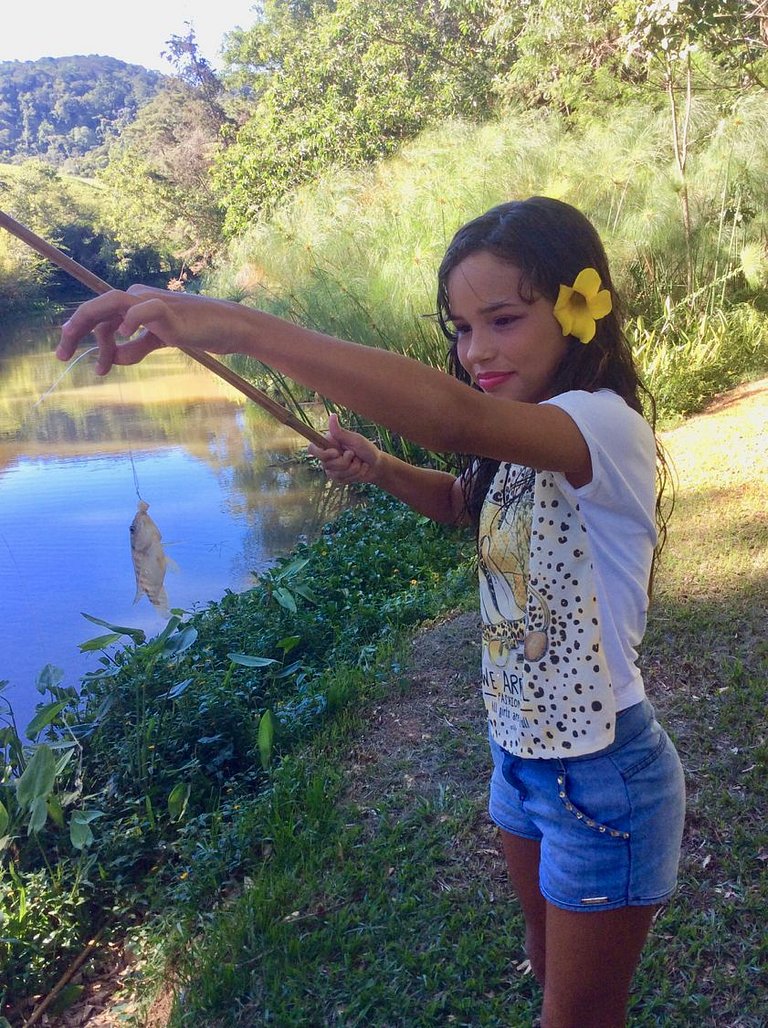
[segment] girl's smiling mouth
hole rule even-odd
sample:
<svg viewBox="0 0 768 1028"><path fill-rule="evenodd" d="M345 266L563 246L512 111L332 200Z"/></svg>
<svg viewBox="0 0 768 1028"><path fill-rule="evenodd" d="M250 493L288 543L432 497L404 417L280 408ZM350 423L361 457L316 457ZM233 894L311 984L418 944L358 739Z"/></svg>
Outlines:
<svg viewBox="0 0 768 1028"><path fill-rule="evenodd" d="M486 392L492 391L514 376L515 372L485 372L477 375L475 380L480 389Z"/></svg>

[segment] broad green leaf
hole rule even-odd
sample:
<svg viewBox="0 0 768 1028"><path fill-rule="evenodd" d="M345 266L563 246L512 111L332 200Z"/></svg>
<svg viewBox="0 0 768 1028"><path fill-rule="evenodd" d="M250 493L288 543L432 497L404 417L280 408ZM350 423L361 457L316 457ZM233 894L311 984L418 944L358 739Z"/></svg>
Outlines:
<svg viewBox="0 0 768 1028"><path fill-rule="evenodd" d="M59 777L67 766L71 761L77 748L77 744L72 742L56 743L51 744L51 749L55 751L61 751L55 770L55 776Z"/></svg>
<svg viewBox="0 0 768 1028"><path fill-rule="evenodd" d="M36 682L36 688L42 695L51 688L59 686L64 678L64 671L60 668L51 664L47 664L41 671L38 676Z"/></svg>
<svg viewBox="0 0 768 1028"><path fill-rule="evenodd" d="M176 784L169 795L167 803L170 817L172 821L179 821L184 815L190 795L191 787L188 783L180 783Z"/></svg>
<svg viewBox="0 0 768 1028"><path fill-rule="evenodd" d="M144 631L140 629L116 625L100 619L81 611L81 616L95 624L108 629L112 632L130 637L138 645L142 644L146 639L146 635Z"/></svg>
<svg viewBox="0 0 768 1028"><path fill-rule="evenodd" d="M5 835L10 822L10 816L4 804L0 801L0 838Z"/></svg>
<svg viewBox="0 0 768 1028"><path fill-rule="evenodd" d="M8 726L0 730L0 747L7 747L9 756L14 770L21 769L25 766L24 753L23 745L14 727Z"/></svg>
<svg viewBox="0 0 768 1028"><path fill-rule="evenodd" d="M292 586L294 591L312 603L317 603L318 599L316 595L308 586L301 584Z"/></svg>
<svg viewBox="0 0 768 1028"><path fill-rule="evenodd" d="M281 669L274 677L277 679L282 679L287 678L294 674L301 666L301 661L295 661Z"/></svg>
<svg viewBox="0 0 768 1028"><path fill-rule="evenodd" d="M96 637L79 644L79 650L84 653L106 649L107 647L116 643L122 638L122 634L118 633L111 633Z"/></svg>
<svg viewBox="0 0 768 1028"><path fill-rule="evenodd" d="M39 798L45 800L50 793L54 785L56 770L56 762L53 750L44 743L37 747L24 772L16 784L17 799L20 805L24 810L30 808L33 802Z"/></svg>
<svg viewBox="0 0 768 1028"><path fill-rule="evenodd" d="M92 843L94 838L88 819L83 816L84 812L80 811L74 811L71 816L70 821L70 840L72 845L75 849L82 850Z"/></svg>
<svg viewBox="0 0 768 1028"><path fill-rule="evenodd" d="M30 815L27 830L29 834L36 833L42 830L47 820L48 812L46 797L42 796L38 796L32 802L30 806Z"/></svg>
<svg viewBox="0 0 768 1028"><path fill-rule="evenodd" d="M179 683L170 690L169 689L168 698L175 699L181 696L193 682L192 677Z"/></svg>
<svg viewBox="0 0 768 1028"><path fill-rule="evenodd" d="M231 653L226 654L233 663L248 667L264 667L278 663L275 659L247 655L240 653Z"/></svg>
<svg viewBox="0 0 768 1028"><path fill-rule="evenodd" d="M258 744L262 765L265 770L269 768L271 761L275 730L275 720L271 711L267 709L262 716L259 723L258 732Z"/></svg>
<svg viewBox="0 0 768 1028"><path fill-rule="evenodd" d="M10 745L18 739L18 735L11 726L6 726L0 729L0 747L4 747Z"/></svg>
<svg viewBox="0 0 768 1028"><path fill-rule="evenodd" d="M30 739L34 740L41 730L52 722L63 709L68 706L67 701L55 701L44 706L38 708L34 717L27 727L26 734Z"/></svg>
<svg viewBox="0 0 768 1028"><path fill-rule="evenodd" d="M178 656L190 648L196 642L198 635L197 630L191 626L187 626L177 633L169 637L166 641L163 648L162 655L168 658Z"/></svg>
<svg viewBox="0 0 768 1028"><path fill-rule="evenodd" d="M292 651L301 640L301 636L295 635L291 635L279 640L277 643L278 648L282 650L283 654L287 656L288 653Z"/></svg>
<svg viewBox="0 0 768 1028"><path fill-rule="evenodd" d="M273 595L277 603L285 609L292 613L297 613L297 604L291 592L281 586L273 590Z"/></svg>
<svg viewBox="0 0 768 1028"><path fill-rule="evenodd" d="M309 562L309 558L298 558L273 573L273 577L275 581L279 581L291 578L304 568Z"/></svg>
<svg viewBox="0 0 768 1028"><path fill-rule="evenodd" d="M144 805L148 821L152 830L154 830L156 826L156 819L153 806L152 801L148 793L145 793L144 798Z"/></svg>
<svg viewBox="0 0 768 1028"><path fill-rule="evenodd" d="M181 618L175 615L170 617L162 632L158 635L154 641L158 643L164 643L169 637L178 627L181 623Z"/></svg>

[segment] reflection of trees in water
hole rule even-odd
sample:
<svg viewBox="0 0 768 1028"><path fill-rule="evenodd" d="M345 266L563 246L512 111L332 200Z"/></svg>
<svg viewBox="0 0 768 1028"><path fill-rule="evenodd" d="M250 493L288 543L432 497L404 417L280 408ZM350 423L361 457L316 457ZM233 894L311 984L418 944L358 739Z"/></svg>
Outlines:
<svg viewBox="0 0 768 1028"><path fill-rule="evenodd" d="M311 541L316 538L325 524L332 520L354 500L348 489L339 487L327 481L319 470L301 469L314 477L304 488L295 482L290 490L289 499L293 502L279 503L274 502L277 493L262 494L262 501L249 503L246 519L249 526L244 542L244 552L249 553L257 552L272 555L284 554L296 546L297 539ZM301 497L302 503L296 503L297 496Z"/></svg>
<svg viewBox="0 0 768 1028"><path fill-rule="evenodd" d="M85 404L62 406L53 400L30 411L30 417L11 435L19 441L74 444L79 443L123 443L138 448L147 443L171 442L188 445L193 450L206 449L211 439L228 420L234 422L234 409L232 403L227 400L184 403L146 404L114 404L88 408Z"/></svg>

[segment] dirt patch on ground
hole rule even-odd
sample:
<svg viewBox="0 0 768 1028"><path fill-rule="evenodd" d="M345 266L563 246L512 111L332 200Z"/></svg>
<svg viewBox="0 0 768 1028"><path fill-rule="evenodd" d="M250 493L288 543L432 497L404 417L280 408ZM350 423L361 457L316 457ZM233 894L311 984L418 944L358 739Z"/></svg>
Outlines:
<svg viewBox="0 0 768 1028"><path fill-rule="evenodd" d="M394 785L406 784L411 792L424 795L432 792L437 774L442 784L460 793L468 790L465 774L452 773L436 743L447 729L460 740L482 733L484 720L482 705L478 703L477 677L480 664L480 623L478 614L465 614L446 618L421 630L413 640L407 663L402 669L403 688L372 709L365 735L358 740L352 754L349 799L363 806ZM458 758L464 754L459 741Z"/></svg>
<svg viewBox="0 0 768 1028"><path fill-rule="evenodd" d="M467 801L468 814L462 841L447 854L441 875L450 879L451 887L470 887L473 882L500 894L508 887L497 831L487 816L488 760L485 713L478 686L480 662L481 625L478 612L449 615L419 631L411 643L408 659L402 669L402 689L393 688L386 700L372 708L364 735L357 739L350 760L346 802L370 817L371 831L376 830L377 806L385 798L400 803L403 815L422 801L438 802L443 792Z"/></svg>

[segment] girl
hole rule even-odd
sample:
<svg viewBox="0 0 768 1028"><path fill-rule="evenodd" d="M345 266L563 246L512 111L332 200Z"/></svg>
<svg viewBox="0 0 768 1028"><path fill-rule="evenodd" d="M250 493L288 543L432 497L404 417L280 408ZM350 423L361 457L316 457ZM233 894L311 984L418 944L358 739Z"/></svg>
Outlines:
<svg viewBox="0 0 768 1028"><path fill-rule="evenodd" d="M437 521L473 524L477 531L483 628L482 682L493 762L489 811L500 830L509 873L525 916L527 953L543 991L543 1028L613 1028L624 1025L630 982L656 909L674 890L684 814L684 785L679 759L645 697L635 655L644 631L652 564L657 540L656 447L652 428L642 416L640 383L622 332L604 249L592 226L576 209L555 200L537 197L498 206L457 231L438 274L438 320L450 343L450 376L396 354L335 339L238 304L135 286L88 301L64 324L57 355L65 361L91 330L99 343L98 373L138 361L161 345L179 345L221 353L247 353L335 401L430 449L461 454L459 476L407 465L331 419L327 448L310 447L336 481L371 481Z"/></svg>

